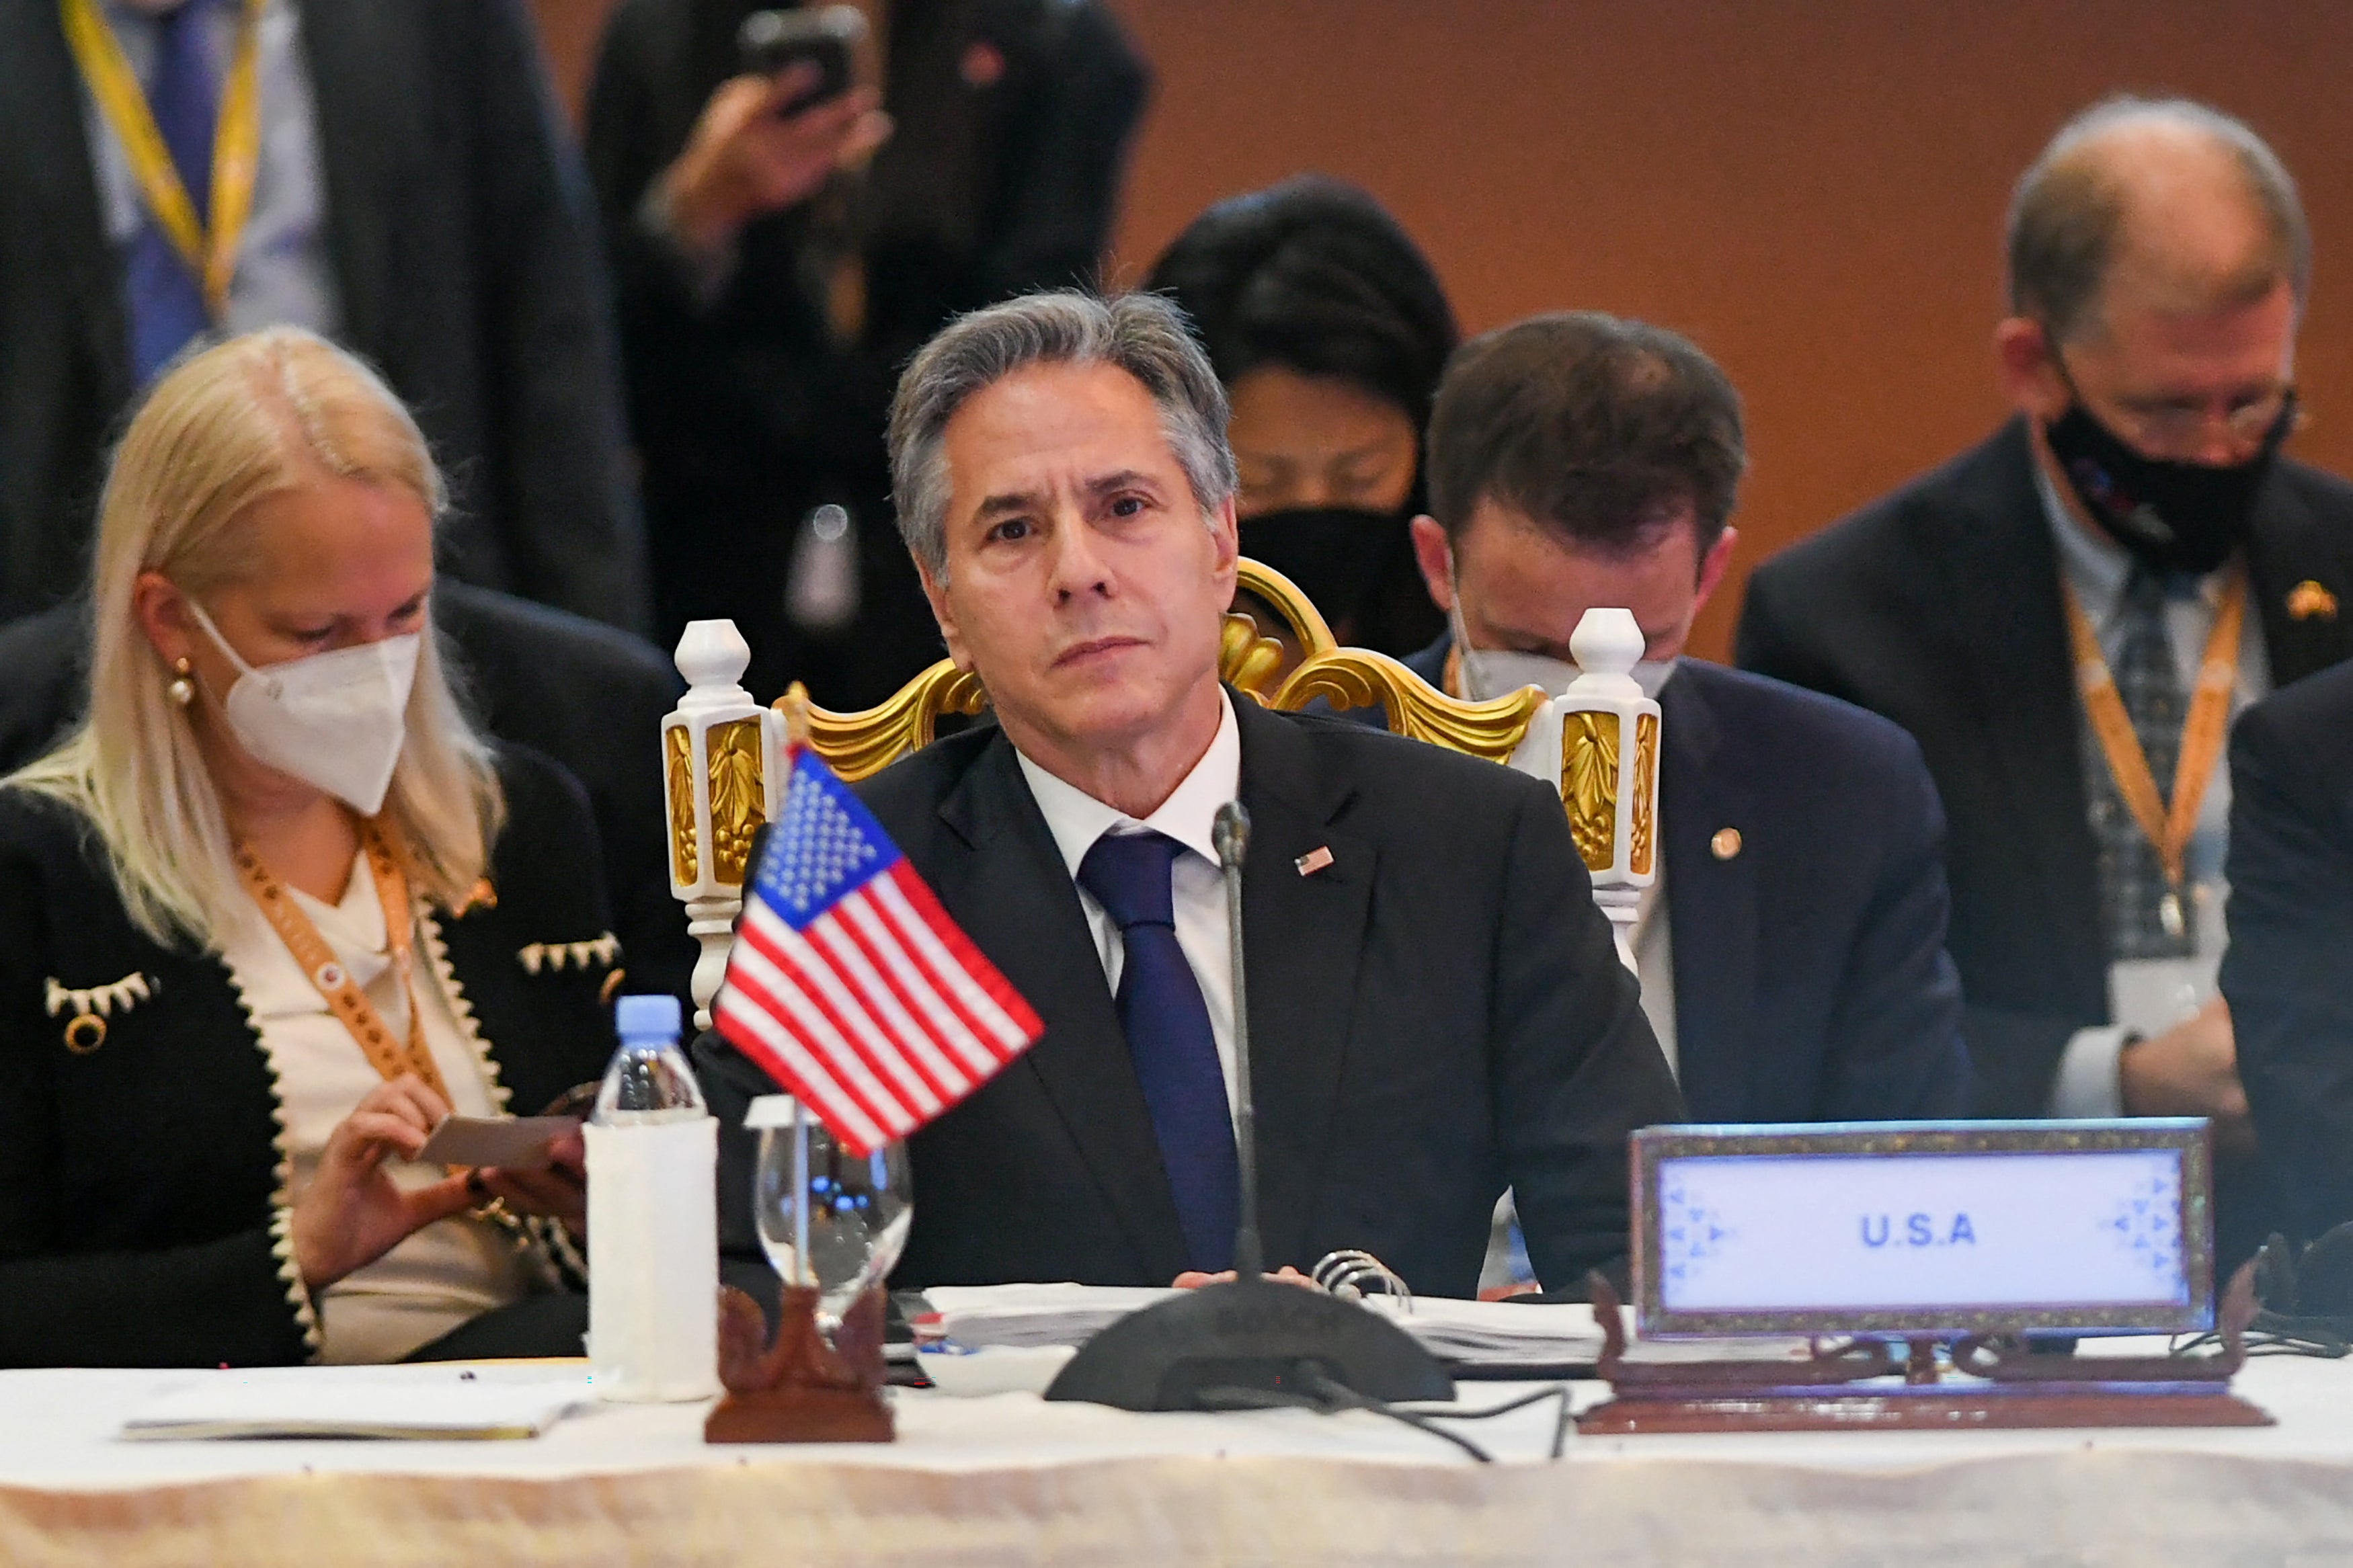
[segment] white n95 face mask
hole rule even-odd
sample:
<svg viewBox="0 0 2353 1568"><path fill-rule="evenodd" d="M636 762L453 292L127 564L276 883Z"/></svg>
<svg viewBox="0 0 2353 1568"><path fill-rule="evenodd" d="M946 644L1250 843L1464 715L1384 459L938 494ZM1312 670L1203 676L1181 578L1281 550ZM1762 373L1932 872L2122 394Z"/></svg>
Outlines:
<svg viewBox="0 0 2353 1568"><path fill-rule="evenodd" d="M258 668L248 665L226 640L202 607L189 601L196 620L240 672L225 699L224 709L231 732L254 760L311 784L369 817L379 812L404 746L406 712L421 645L421 634L413 633Z"/></svg>
<svg viewBox="0 0 2353 1568"><path fill-rule="evenodd" d="M1468 639L1459 608L1459 591L1455 608L1449 611L1450 627L1459 657L1465 697L1474 700L1490 700L1533 684L1555 699L1564 694L1581 671L1574 662L1521 651L1475 649ZM1674 671L1679 659L1640 660L1630 673L1646 697L1655 700Z"/></svg>

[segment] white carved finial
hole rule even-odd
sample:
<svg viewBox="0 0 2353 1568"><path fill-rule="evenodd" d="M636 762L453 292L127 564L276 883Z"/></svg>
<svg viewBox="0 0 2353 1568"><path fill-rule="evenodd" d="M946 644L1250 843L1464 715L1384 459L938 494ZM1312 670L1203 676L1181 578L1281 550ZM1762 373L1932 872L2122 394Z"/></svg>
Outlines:
<svg viewBox="0 0 2353 1568"><path fill-rule="evenodd" d="M1656 880L1658 856L1657 816L1660 709L1631 675L1647 647L1634 616L1625 608L1599 606L1587 610L1570 639L1580 674L1536 718L1511 761L1513 766L1544 779L1559 790L1577 848L1590 873L1596 902L1611 922L1620 956L1630 969L1636 967L1630 938L1643 891Z"/></svg>
<svg viewBox="0 0 2353 1568"><path fill-rule="evenodd" d="M752 657L747 642L731 619L693 620L687 625L674 651L674 663L690 686L689 697L748 702L749 695L739 684Z"/></svg>
<svg viewBox="0 0 2353 1568"><path fill-rule="evenodd" d="M710 1005L721 986L735 917L741 910L750 837L761 823L774 818L777 811L782 717L759 706L739 682L751 659L748 643L730 619L690 621L677 646L673 660L690 688L663 723L665 795L670 827L672 894L685 905L689 931L701 947L691 985L698 1028L710 1027Z"/></svg>
<svg viewBox="0 0 2353 1568"><path fill-rule="evenodd" d="M1619 699L1641 693L1631 673L1646 648L1646 640L1630 609L1597 606L1588 610L1572 635L1570 646L1580 673L1570 692L1582 688L1593 695Z"/></svg>

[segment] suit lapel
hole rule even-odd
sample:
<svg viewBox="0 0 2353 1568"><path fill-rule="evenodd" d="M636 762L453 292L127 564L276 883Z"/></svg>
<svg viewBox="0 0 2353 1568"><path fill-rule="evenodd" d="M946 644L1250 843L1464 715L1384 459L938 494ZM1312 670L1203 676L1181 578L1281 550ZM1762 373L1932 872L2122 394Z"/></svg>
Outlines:
<svg viewBox="0 0 2353 1568"><path fill-rule="evenodd" d="M2078 948L2069 958L2096 969L2105 988L2105 960L2100 934L2095 846L2089 827L2071 651L2067 644L2058 556L2033 476L2031 451L2023 419L2013 419L1986 447L1959 518L1945 594L1954 611L1950 654L1968 672L1975 705L1975 729L2001 784L1992 819L2008 824L2028 866L2042 878L2043 908L2055 938Z"/></svg>
<svg viewBox="0 0 2353 1568"><path fill-rule="evenodd" d="M2249 549L2249 584L2263 627L2273 687L2281 687L2353 656L2353 543L2316 516L2303 497L2275 478L2266 489L2253 522ZM2335 614L2292 616L2289 598L2305 583L2316 583L2336 601Z"/></svg>
<svg viewBox="0 0 2353 1568"><path fill-rule="evenodd" d="M1258 1136L1261 1226L1269 1263L1313 1264L1301 1254L1333 1137L1365 932L1377 865L1374 846L1332 826L1354 793L1318 778L1310 744L1291 721L1266 712L1247 697L1235 697L1242 749L1241 797L1251 816L1250 849L1244 875L1244 920ZM1330 850L1329 864L1302 875L1299 860L1320 849Z"/></svg>
<svg viewBox="0 0 2353 1568"><path fill-rule="evenodd" d="M303 45L309 66L325 195L326 225L341 298L342 338L378 360L399 384L401 374L391 302L396 244L392 226L402 208L406 171L416 167L415 147L427 88L406 19L415 7L372 0L299 0Z"/></svg>
<svg viewBox="0 0 2353 1568"><path fill-rule="evenodd" d="M1076 890L1019 768L1012 745L999 734L940 805L939 815L955 837L931 872L942 903L1046 1023L1046 1034L1007 1072L1029 1074L1044 1092L1149 1279L1167 1280L1191 1265L1165 1169L1151 1154L1157 1138L1131 1062L1113 1001Z"/></svg>
<svg viewBox="0 0 2353 1568"><path fill-rule="evenodd" d="M34 242L35 251L65 284L59 292L83 328L88 351L100 374L99 395L109 416L131 396L127 315L118 267L106 232L78 73L59 26L55 5L0 5L0 62L5 62L5 84L0 87L0 211Z"/></svg>
<svg viewBox="0 0 2353 1568"><path fill-rule="evenodd" d="M1672 952L1677 1068L1686 1104L1695 1121L1748 1121L1751 1028L1756 1022L1759 906L1754 856L1740 852L1720 858L1711 846L1716 833L1728 827L1752 838L1761 831L1752 791L1736 771L1717 764L1722 732L1701 683L1688 665L1662 691L1662 748L1660 810Z"/></svg>

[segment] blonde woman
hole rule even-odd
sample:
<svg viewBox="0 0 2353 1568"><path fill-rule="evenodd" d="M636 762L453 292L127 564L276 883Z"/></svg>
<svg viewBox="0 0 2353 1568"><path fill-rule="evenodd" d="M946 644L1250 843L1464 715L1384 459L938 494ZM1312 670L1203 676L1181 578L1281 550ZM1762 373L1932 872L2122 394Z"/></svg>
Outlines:
<svg viewBox="0 0 2353 1568"><path fill-rule="evenodd" d="M442 483L411 417L368 369L321 339L282 328L236 339L192 357L162 378L127 430L105 488L95 549L90 716L65 742L0 787L0 1364L198 1364L390 1361L481 1334L484 1324L562 1322L560 1286L585 1197L576 1134L540 1170L448 1172L408 1161L443 1114L532 1110L599 1071L609 1048L600 994L614 970L595 832L576 783L533 752L487 749L453 700L426 618ZM512 1348L578 1352L577 1341Z"/></svg>

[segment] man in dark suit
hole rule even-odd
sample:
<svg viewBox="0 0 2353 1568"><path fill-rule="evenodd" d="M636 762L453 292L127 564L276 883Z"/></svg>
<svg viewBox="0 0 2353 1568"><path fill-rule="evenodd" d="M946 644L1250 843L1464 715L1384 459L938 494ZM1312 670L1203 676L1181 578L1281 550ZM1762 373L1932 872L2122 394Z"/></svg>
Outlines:
<svg viewBox="0 0 2353 1568"><path fill-rule="evenodd" d="M1210 826L1217 806L1238 796L1253 819L1243 890L1263 1234L1268 1265L1310 1266L1331 1248L1366 1247L1424 1293L1471 1294L1496 1197L1514 1185L1540 1276L1564 1289L1625 1251L1628 1131L1680 1114L1678 1098L1598 910L1555 792L1503 768L1336 721L1267 712L1217 680L1220 619L1235 585L1234 478L1223 392L1174 308L1154 295L1103 301L1067 292L1031 296L966 317L926 346L901 382L891 430L902 524L953 658L987 683L999 724L944 740L869 780L860 793L956 921L1045 1021L1044 1037L996 1079L909 1140L920 1202L898 1279L903 1285L1066 1279L1134 1286L1230 1266L1235 1205L1233 973ZM697 1044L722 1116L732 1121L761 1077L713 1035ZM723 1173L722 1197L743 1237L741 1183Z"/></svg>
<svg viewBox="0 0 2353 1568"><path fill-rule="evenodd" d="M882 427L894 378L910 355L953 314L1028 289L1091 280L1107 241L1128 140L1147 99L1149 78L1109 7L1096 0L862 0L870 26L854 89L829 102L798 108L807 79L744 76L737 29L773 0L623 0L605 36L587 117L586 149L613 258L632 424L641 449L659 626L668 639L690 618L733 617L754 650L746 684L765 700L797 678L837 708L879 702L941 654L937 633L890 519Z"/></svg>
<svg viewBox="0 0 2353 1568"><path fill-rule="evenodd" d="M130 66L126 95L97 94L62 26L58 4L0 4L0 620L51 606L80 587L109 432L153 372L195 333L290 322L317 330L369 356L414 410L458 492L441 542L445 572L628 627L645 626L643 543L628 479L605 300L585 194L564 150L533 37L517 0L263 0L248 41L241 5L224 0L73 0ZM238 119L217 111L232 77L249 65L258 84L251 210L234 235L235 268L216 300L156 211L164 190L183 193L208 224L213 153ZM141 115L149 115L171 157L160 173L130 155Z"/></svg>
<svg viewBox="0 0 2353 1568"><path fill-rule="evenodd" d="M2231 754L2233 791L2229 856L2229 945L2220 980L2232 1012L2248 1100L2269 1165L2285 1196L2294 1230L2307 1240L2353 1218L2353 987L2346 973L2353 953L2353 666L2343 666L2298 682L2249 710L2234 729Z"/></svg>
<svg viewBox="0 0 2353 1568"><path fill-rule="evenodd" d="M601 843L607 890L632 990L687 994L697 948L686 932L682 906L670 894L668 819L664 804L659 725L685 688L672 665L639 638L579 616L445 578L435 585L432 618L450 653L450 676L483 729L496 739L527 745L567 768L586 789ZM81 717L86 703L87 601L79 598L0 628L0 774L41 754Z"/></svg>
<svg viewBox="0 0 2353 1568"><path fill-rule="evenodd" d="M1751 579L1737 644L1742 665L1843 698L1896 720L1919 741L1950 818L1951 944L1968 1002L1966 1030L1987 1114L2211 1115L2222 1150L2244 1159L2250 1134L2227 1009L2215 995L2229 785L2219 745L2231 710L2353 652L2353 625L2337 608L2353 586L2353 487L2274 454L2293 425L2293 342L2308 273L2308 242L2292 180L2245 126L2194 104L2117 100L2066 126L2019 184L2007 244L2012 310L1995 340L2017 416L1981 446L1767 563ZM2260 1169L2224 1162L2226 1255L2261 1239Z"/></svg>
<svg viewBox="0 0 2353 1568"><path fill-rule="evenodd" d="M1739 399L1717 366L1680 336L1640 322L1580 311L1537 317L1486 334L1458 350L1437 393L1428 458L1432 515L1415 520L1412 538L1430 591L1454 629L1407 663L1455 696L1493 697L1532 683L1558 695L1577 674L1569 638L1590 606L1630 608L1649 644L1636 676L1662 704L1661 874L1635 929L1645 1008L1696 1121L1799 1121L1951 1117L1966 1114L1969 1087L1957 976L1943 947L1947 905L1942 860L1942 814L1915 745L1893 723L1821 696L1682 656L1693 621L1722 576L1736 540L1727 522L1746 459Z"/></svg>

